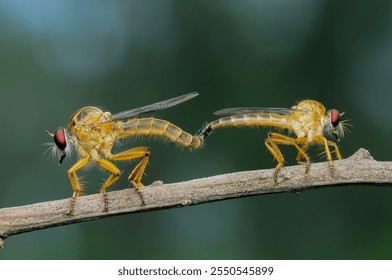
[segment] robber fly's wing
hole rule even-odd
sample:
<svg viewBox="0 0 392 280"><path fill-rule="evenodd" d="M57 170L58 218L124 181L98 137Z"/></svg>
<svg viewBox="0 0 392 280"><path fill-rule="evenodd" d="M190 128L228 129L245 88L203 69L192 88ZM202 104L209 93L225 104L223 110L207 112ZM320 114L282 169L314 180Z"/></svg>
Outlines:
<svg viewBox="0 0 392 280"><path fill-rule="evenodd" d="M282 115L289 115L290 113L293 109L289 108L282 108L256 107L240 107L236 108L228 108L217 111L213 114L222 116L237 115L250 114L265 113L272 113Z"/></svg>
<svg viewBox="0 0 392 280"><path fill-rule="evenodd" d="M161 110L166 109L184 102L189 100L197 96L198 94L197 92L194 92L183 95L174 98L159 102L149 105L137 108L132 109L114 114L105 122L107 122L130 118L137 116L141 114L148 113Z"/></svg>

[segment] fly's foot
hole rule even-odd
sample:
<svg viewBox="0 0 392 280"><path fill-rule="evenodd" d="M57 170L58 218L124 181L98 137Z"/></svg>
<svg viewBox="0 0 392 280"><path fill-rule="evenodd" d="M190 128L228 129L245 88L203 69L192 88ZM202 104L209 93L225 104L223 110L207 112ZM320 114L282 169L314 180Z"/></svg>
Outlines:
<svg viewBox="0 0 392 280"><path fill-rule="evenodd" d="M278 174L275 170L273 176L274 184L277 185L278 185L277 174L278 176Z"/></svg>
<svg viewBox="0 0 392 280"><path fill-rule="evenodd" d="M74 191L74 192L70 200L68 212L67 210L66 215L69 216L73 216L74 214L74 208L76 200L76 198L80 195L80 191Z"/></svg>
<svg viewBox="0 0 392 280"><path fill-rule="evenodd" d="M304 174L306 178L307 177L309 176L310 167L310 163L309 161L303 162L305 161L297 161L297 164L301 165L305 165L305 170Z"/></svg>
<svg viewBox="0 0 392 280"><path fill-rule="evenodd" d="M102 211L103 212L108 212L109 203L108 198L106 191L104 191L102 192L104 203L104 207Z"/></svg>
<svg viewBox="0 0 392 280"><path fill-rule="evenodd" d="M76 197L75 196L71 197L71 198L68 211L66 213L67 216L73 216L74 214L74 207L76 199Z"/></svg>
<svg viewBox="0 0 392 280"><path fill-rule="evenodd" d="M305 169L305 177L309 177L310 166L310 162L306 162Z"/></svg>
<svg viewBox="0 0 392 280"><path fill-rule="evenodd" d="M138 183L132 180L131 182L139 196L141 200L141 207L146 206L146 205L143 192L142 189L145 186L140 182Z"/></svg>
<svg viewBox="0 0 392 280"><path fill-rule="evenodd" d="M141 206L146 206L145 200L144 199L144 195L142 189L139 188L137 189L136 190L140 197L141 201Z"/></svg>
<svg viewBox="0 0 392 280"><path fill-rule="evenodd" d="M331 181L334 179L334 166L331 160L329 163L330 174L330 178L329 176L328 180Z"/></svg>
<svg viewBox="0 0 392 280"><path fill-rule="evenodd" d="M283 162L279 162L277 166L275 168L273 177L274 179L274 184L277 185L278 185L278 174L280 170L283 165Z"/></svg>
<svg viewBox="0 0 392 280"><path fill-rule="evenodd" d="M74 216L74 211L70 209L66 212L67 217L68 216Z"/></svg>

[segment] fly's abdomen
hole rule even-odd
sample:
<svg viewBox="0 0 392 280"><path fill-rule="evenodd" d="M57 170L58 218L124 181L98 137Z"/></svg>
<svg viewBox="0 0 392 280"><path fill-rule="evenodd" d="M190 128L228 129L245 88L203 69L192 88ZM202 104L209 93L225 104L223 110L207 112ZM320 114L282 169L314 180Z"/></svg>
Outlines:
<svg viewBox="0 0 392 280"><path fill-rule="evenodd" d="M124 138L134 136L151 136L162 137L181 146L193 148L199 148L202 144L202 138L198 136L194 136L183 130L177 126L167 121L159 119L151 118L142 118L138 119L134 119L127 122L122 125L119 135L120 138Z"/></svg>
<svg viewBox="0 0 392 280"><path fill-rule="evenodd" d="M225 127L241 127L264 126L268 126L287 129L291 130L292 128L288 119L288 115L282 115L270 113L259 113L257 114L250 114L234 115L220 118L208 124L199 131L198 134L202 139L206 138L209 134L209 133L218 128Z"/></svg>

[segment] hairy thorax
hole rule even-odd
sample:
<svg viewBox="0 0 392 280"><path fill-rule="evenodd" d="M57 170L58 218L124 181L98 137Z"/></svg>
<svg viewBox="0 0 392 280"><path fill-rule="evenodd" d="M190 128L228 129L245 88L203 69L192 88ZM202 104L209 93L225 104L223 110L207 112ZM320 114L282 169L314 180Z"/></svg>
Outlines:
<svg viewBox="0 0 392 280"><path fill-rule="evenodd" d="M114 123L110 122L106 123L104 122L112 115L108 112L104 112L98 108L89 106L82 108L74 113L69 120L69 129L77 138L77 143L76 147L82 156L89 156L94 159L98 157L98 154L102 153L104 154L111 150L114 143L113 130Z"/></svg>
<svg viewBox="0 0 392 280"><path fill-rule="evenodd" d="M320 103L316 101L310 100L304 100L297 105L292 107L291 114L291 122L292 128L298 138L308 138L308 143L312 142L315 136L322 136L324 124L326 120L325 117L326 110L324 106Z"/></svg>

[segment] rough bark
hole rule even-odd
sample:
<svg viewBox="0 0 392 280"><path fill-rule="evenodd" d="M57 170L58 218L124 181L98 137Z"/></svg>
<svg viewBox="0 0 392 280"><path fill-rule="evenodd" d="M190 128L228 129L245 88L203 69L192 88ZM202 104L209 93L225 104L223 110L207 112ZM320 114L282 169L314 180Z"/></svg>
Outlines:
<svg viewBox="0 0 392 280"><path fill-rule="evenodd" d="M333 186L339 186L351 184L392 184L392 162L383 162L375 161L366 149L360 149L352 156L344 160L334 161L335 169L333 180L329 180L330 172L328 162L315 163L311 164L309 177L304 176L304 166L294 166L284 167L279 174L278 178L279 184L275 184L273 178L273 169L249 171L226 174L170 184L164 184L159 181L143 188L146 205L142 207L140 198L134 189L128 188L124 190L109 192L109 212L102 212L103 206L103 198L101 194L86 195L78 198L75 205L75 216L69 216L65 214L69 205L69 199L44 202L23 206L0 209L0 247L2 247L4 239L12 235L36 230L86 221L116 215L198 204L253 195L287 192L301 192L305 190Z"/></svg>

